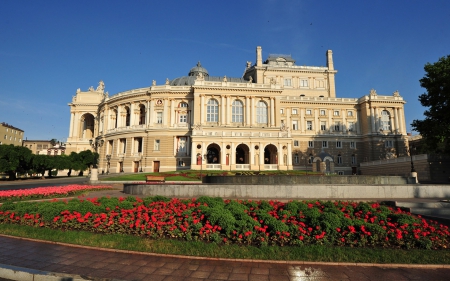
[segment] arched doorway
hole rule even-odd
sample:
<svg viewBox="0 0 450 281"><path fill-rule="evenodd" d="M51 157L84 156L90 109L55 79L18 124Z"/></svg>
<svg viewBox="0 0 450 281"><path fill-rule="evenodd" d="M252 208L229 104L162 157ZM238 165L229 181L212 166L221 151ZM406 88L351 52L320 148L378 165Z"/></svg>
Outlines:
<svg viewBox="0 0 450 281"><path fill-rule="evenodd" d="M206 163L209 164L220 164L220 148L217 144L213 143L207 147L206 159Z"/></svg>
<svg viewBox="0 0 450 281"><path fill-rule="evenodd" d="M94 116L88 112L81 117L81 125L80 130L81 130L80 134L81 138L86 139L92 139L94 135Z"/></svg>
<svg viewBox="0 0 450 281"><path fill-rule="evenodd" d="M277 153L278 151L276 146L272 144L270 144L266 146L264 150L264 164L278 164L278 158Z"/></svg>
<svg viewBox="0 0 450 281"><path fill-rule="evenodd" d="M236 147L236 164L249 164L249 158L250 160L249 153L249 148L248 146L244 144L241 144Z"/></svg>

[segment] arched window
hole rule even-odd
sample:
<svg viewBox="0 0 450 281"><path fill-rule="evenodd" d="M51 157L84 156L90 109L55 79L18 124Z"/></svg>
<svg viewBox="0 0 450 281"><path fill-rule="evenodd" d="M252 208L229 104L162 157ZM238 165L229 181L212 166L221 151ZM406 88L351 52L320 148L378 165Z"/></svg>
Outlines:
<svg viewBox="0 0 450 281"><path fill-rule="evenodd" d="M142 125L146 123L145 120L146 119L145 116L145 106L141 105L139 109L139 125Z"/></svg>
<svg viewBox="0 0 450 281"><path fill-rule="evenodd" d="M219 110L219 108L217 100L213 99L210 99L207 104L207 122L218 122Z"/></svg>
<svg viewBox="0 0 450 281"><path fill-rule="evenodd" d="M257 114L256 122L259 124L267 124L268 117L268 113L267 104L263 101L259 101L257 104L257 110L256 114Z"/></svg>
<svg viewBox="0 0 450 281"><path fill-rule="evenodd" d="M130 115L131 117L130 112L130 110L127 106L126 111L126 115L125 126L130 126Z"/></svg>
<svg viewBox="0 0 450 281"><path fill-rule="evenodd" d="M390 116L388 111L387 110L383 110L381 113L380 128L381 129L384 131L390 131Z"/></svg>
<svg viewBox="0 0 450 281"><path fill-rule="evenodd" d="M237 100L234 100L232 104L232 122L237 123L242 123L243 121L243 104L241 101Z"/></svg>

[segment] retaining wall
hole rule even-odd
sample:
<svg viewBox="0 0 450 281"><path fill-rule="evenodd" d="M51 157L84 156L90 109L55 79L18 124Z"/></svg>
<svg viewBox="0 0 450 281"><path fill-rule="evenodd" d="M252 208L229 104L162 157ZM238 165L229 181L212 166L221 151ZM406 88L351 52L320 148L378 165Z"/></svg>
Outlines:
<svg viewBox="0 0 450 281"><path fill-rule="evenodd" d="M308 176L286 175L237 175L232 177L216 176L207 176L203 178L203 182L209 184L219 184L260 185L276 184L277 185L299 185L297 184L306 185L315 185L319 184L326 185L344 184L367 185L377 185L381 184L388 185L396 185L400 184L402 185L415 183L415 179L411 177L397 176L375 176L371 175L363 176Z"/></svg>
<svg viewBox="0 0 450 281"><path fill-rule="evenodd" d="M228 198L251 199L314 199L318 198L323 199L374 199L429 198L445 198L450 199L450 185L422 185L418 184L400 185L272 185L268 184L264 185L201 185L197 184L193 185L175 185L153 184L124 184L124 193L129 194L143 196L151 196L160 195L168 197L187 198L206 196Z"/></svg>

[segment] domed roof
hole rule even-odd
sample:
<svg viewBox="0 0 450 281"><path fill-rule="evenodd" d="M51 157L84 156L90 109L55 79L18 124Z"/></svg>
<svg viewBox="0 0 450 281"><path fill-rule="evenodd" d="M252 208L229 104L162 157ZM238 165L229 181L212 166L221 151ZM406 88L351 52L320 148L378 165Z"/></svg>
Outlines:
<svg viewBox="0 0 450 281"><path fill-rule="evenodd" d="M196 77L198 74L202 73L204 77L210 76L207 70L201 66L200 60L196 66L191 69L188 75L188 76L192 76Z"/></svg>

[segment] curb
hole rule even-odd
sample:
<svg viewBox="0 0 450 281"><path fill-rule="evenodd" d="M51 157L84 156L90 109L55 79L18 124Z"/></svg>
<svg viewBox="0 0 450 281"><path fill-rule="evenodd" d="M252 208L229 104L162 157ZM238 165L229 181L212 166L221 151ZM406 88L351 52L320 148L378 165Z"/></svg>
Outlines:
<svg viewBox="0 0 450 281"><path fill-rule="evenodd" d="M2 264L0 264L0 277L13 280L26 281L30 280L31 281L64 281L62 280L68 281L72 281L95 280L93 279L84 277L77 275L58 273L51 272L32 269L14 266Z"/></svg>

